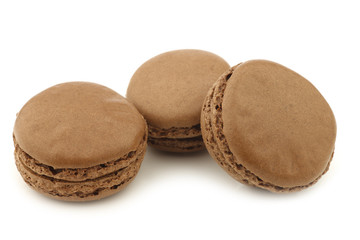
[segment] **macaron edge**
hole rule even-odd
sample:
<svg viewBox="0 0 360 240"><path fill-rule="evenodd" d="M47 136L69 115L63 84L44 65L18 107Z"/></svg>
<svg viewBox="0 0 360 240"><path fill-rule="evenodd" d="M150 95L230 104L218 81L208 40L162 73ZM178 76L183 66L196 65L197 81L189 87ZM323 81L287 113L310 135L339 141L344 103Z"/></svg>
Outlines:
<svg viewBox="0 0 360 240"><path fill-rule="evenodd" d="M98 176L92 179L88 179L81 181L69 181L62 179L58 179L35 172L23 164L19 156L20 154L24 154L30 157L26 152L21 149L19 145L14 152L16 165L21 175L26 183L35 190L49 197L60 200L69 201L87 201L98 200L114 194L126 187L136 176L139 170L145 154L147 145L147 139L148 133L146 128L143 139L137 148L138 152L135 161L129 163L129 165L123 168L118 169L108 174ZM61 194L56 192L56 188L59 187L58 184L66 185L66 181L70 184L75 184L74 188L87 185L87 183L92 183L95 189L93 189L87 193L77 192L66 194ZM97 181L102 179L109 184L105 187L96 187ZM46 187L40 185L48 185L55 190L51 191ZM15 140L14 142L16 148Z"/></svg>

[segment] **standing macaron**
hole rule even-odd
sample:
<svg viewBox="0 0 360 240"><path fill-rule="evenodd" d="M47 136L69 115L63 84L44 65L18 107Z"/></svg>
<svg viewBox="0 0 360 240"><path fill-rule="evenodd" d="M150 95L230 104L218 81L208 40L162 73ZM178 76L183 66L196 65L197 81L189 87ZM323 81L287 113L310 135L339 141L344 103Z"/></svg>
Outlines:
<svg viewBox="0 0 360 240"><path fill-rule="evenodd" d="M202 112L202 132L206 146L212 156L232 177L241 182L276 192L284 192L297 191L313 185L327 171L334 152L336 133L336 123L332 110L318 90L307 80L293 71L283 66L273 62L262 60L254 60L237 65L222 75L209 92L205 100Z"/></svg>
<svg viewBox="0 0 360 240"><path fill-rule="evenodd" d="M15 146L15 158L17 167L25 182L39 192L53 198L69 201L86 201L99 199L113 194L122 189L133 180L139 170L146 149L147 133L147 128L145 120L132 104L113 90L97 84L84 82L70 82L53 86L38 94L28 101L20 111L15 122L13 137Z"/></svg>
<svg viewBox="0 0 360 240"><path fill-rule="evenodd" d="M204 148L200 127L200 116L203 99L209 89L222 73L229 68L228 63L220 57L209 52L198 50L178 50L161 54L147 61L134 73L127 90L127 97L137 108L147 121L149 128L149 137L148 142L153 146L161 150L176 152L190 152L200 150Z"/></svg>

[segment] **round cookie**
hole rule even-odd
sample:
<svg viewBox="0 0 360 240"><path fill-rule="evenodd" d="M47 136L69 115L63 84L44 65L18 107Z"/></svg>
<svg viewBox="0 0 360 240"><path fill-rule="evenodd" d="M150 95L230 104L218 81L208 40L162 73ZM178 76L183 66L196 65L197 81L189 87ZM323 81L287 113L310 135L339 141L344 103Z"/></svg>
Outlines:
<svg viewBox="0 0 360 240"><path fill-rule="evenodd" d="M262 60L253 60L235 66L222 75L208 93L203 106L201 120L202 133L206 147L212 156L232 177L241 182L276 192L284 192L297 191L313 185L327 171L334 152L336 133L336 122L332 111L325 99L311 83L295 72L283 66L273 62Z"/></svg>
<svg viewBox="0 0 360 240"><path fill-rule="evenodd" d="M114 91L108 88L97 84L84 82L70 82L53 86L36 95L26 103L18 114L14 128L13 136L15 147L15 158L17 167L26 183L39 192L53 198L69 201L83 201L96 200L116 193L132 181L138 172L145 153L147 142L147 124L141 115L131 103Z"/></svg>
<svg viewBox="0 0 360 240"><path fill-rule="evenodd" d="M148 142L153 146L162 150L176 152L190 152L200 150L204 148L200 127L200 114L203 100L208 90L224 71L226 71L229 67L228 63L220 57L209 52L198 50L177 50L161 54L149 60L139 67L132 77L127 90L127 97L143 115L148 123L149 131L149 137Z"/></svg>

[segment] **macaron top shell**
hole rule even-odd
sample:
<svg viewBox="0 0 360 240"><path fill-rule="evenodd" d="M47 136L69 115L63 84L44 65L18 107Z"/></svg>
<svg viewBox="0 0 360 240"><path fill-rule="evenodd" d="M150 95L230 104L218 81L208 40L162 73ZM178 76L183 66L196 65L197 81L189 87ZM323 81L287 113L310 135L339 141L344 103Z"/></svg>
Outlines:
<svg viewBox="0 0 360 240"><path fill-rule="evenodd" d="M130 82L127 92L127 97L139 110L144 116L148 123L152 126L160 128L183 127L190 127L200 123L200 113L203 100L207 92L212 85L223 72L229 68L228 63L220 57L209 52L198 50L177 50L158 55L144 63L134 74Z"/></svg>
<svg viewBox="0 0 360 240"><path fill-rule="evenodd" d="M47 89L35 96L26 103L17 116L14 128L14 135L20 147L29 155L44 164L57 168L86 168L117 159L136 149L145 135L146 124L143 118L132 104L123 97L111 89L97 84L84 82L70 82L57 85Z"/></svg>
<svg viewBox="0 0 360 240"><path fill-rule="evenodd" d="M279 64L263 60L252 60L238 66L230 77L226 86L222 108L223 128L229 148L239 163L264 181L283 187L303 186L313 181L324 172L331 158L334 148L336 133L336 124L334 116L327 102L315 87L303 77L289 69Z"/></svg>

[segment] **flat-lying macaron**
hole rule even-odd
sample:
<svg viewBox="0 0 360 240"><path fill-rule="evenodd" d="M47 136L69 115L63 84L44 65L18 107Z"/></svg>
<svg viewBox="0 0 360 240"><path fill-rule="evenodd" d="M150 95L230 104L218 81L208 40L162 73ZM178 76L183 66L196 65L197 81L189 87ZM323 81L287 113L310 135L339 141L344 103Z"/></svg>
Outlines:
<svg viewBox="0 0 360 240"><path fill-rule="evenodd" d="M15 147L15 158L17 167L25 182L37 191L50 197L68 201L86 201L99 199L114 194L129 184L135 177L138 172L145 153L147 142L147 124L141 115L131 103L114 91L108 88L97 84L84 82L70 82L53 86L36 95L26 103L18 114L14 128L13 136Z"/></svg>
<svg viewBox="0 0 360 240"><path fill-rule="evenodd" d="M331 108L317 89L307 80L293 71L283 66L273 62L262 60L254 60L237 65L229 70L219 78L207 95L203 106L201 120L202 132L206 146L211 155L232 177L241 182L276 192L287 192L301 190L314 184L327 171L334 152L336 133L336 122Z"/></svg>
<svg viewBox="0 0 360 240"><path fill-rule="evenodd" d="M161 150L176 152L190 152L200 150L204 148L200 127L200 116L202 104L208 90L224 71L226 71L229 67L228 63L220 57L212 53L199 50L178 50L167 52L150 59L137 69L130 81L127 92L127 97L136 107L145 118L148 124L149 130L149 137L148 142L153 146Z"/></svg>

